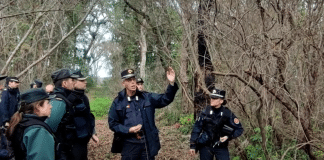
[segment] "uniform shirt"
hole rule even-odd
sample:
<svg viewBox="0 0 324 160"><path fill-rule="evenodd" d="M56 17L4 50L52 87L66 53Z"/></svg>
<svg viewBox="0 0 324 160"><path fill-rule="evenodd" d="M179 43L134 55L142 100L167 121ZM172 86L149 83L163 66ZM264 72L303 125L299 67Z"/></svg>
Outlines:
<svg viewBox="0 0 324 160"><path fill-rule="evenodd" d="M138 105L139 101L138 96L135 96L135 95L131 97L126 98L128 99L128 104L126 107L126 118L124 122L124 123L126 127L131 127L136 126L139 124L141 124L143 126L143 121L141 113L141 109L144 109ZM144 143L144 135L141 136L141 139L137 139L135 135L136 134L133 134L127 138L126 141L134 143ZM142 129L143 132L143 128Z"/></svg>
<svg viewBox="0 0 324 160"><path fill-rule="evenodd" d="M196 122L195 123L191 136L190 143L190 148L192 149L196 149L197 144L197 140L202 133L205 132L208 136L208 144L205 145L212 145L216 142L219 141L220 137L227 136L228 136L228 138L225 142L221 143L216 147L227 147L229 141L232 139L239 137L243 132L243 128L239 120L238 119L227 107L223 106L217 109L213 107L209 106L207 106L205 110L201 112L201 113ZM232 133L230 134L226 134L222 132L222 127L223 129L224 125L226 125L234 129Z"/></svg>

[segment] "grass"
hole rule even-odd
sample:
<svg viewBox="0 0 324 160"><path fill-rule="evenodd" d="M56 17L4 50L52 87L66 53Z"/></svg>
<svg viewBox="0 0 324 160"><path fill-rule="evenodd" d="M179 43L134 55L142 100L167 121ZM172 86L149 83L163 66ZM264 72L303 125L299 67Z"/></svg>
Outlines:
<svg viewBox="0 0 324 160"><path fill-rule="evenodd" d="M96 98L90 101L91 111L94 115L97 118L95 119L99 118L99 119L107 115L108 114L108 110L112 103L112 100L108 98Z"/></svg>

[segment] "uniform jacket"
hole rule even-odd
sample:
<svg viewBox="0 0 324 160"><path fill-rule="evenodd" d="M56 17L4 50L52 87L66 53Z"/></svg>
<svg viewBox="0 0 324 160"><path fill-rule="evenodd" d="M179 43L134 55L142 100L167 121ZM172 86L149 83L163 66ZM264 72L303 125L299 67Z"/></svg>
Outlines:
<svg viewBox="0 0 324 160"><path fill-rule="evenodd" d="M71 144L77 141L83 143L88 143L92 135L94 128L95 121L94 117L90 111L89 101L84 92L78 91L79 92L73 91L68 90L61 87L56 87L54 91L56 98L52 99L50 102L52 106L51 116L45 121L52 129L54 131L58 141L61 143ZM79 127L84 129L81 134L88 130L88 136L78 140L77 135L79 130L75 129ZM84 102L85 108L82 112L76 111L76 105ZM67 116L67 108L69 108L70 117ZM57 95L59 94L65 98L65 100ZM66 141L69 140L69 142Z"/></svg>
<svg viewBox="0 0 324 160"><path fill-rule="evenodd" d="M190 148L192 149L196 149L197 145L201 145L202 144L197 144L197 139L204 134L207 134L208 138L207 143L203 145L214 146L215 142L219 141L220 137L227 136L228 136L228 140L227 140L223 143L221 143L215 147L227 147L228 143L230 140L240 136L243 132L243 128L241 124L237 118L227 107L223 106L222 106L218 109L214 109L210 106L207 106L205 110L203 110L194 125L194 127L191 135L190 144ZM223 128L225 124L226 125L234 129L230 134L228 133L223 133Z"/></svg>
<svg viewBox="0 0 324 160"><path fill-rule="evenodd" d="M158 134L158 130L155 124L155 108L161 108L166 106L172 102L178 89L176 82L174 85L175 86L169 85L165 93L163 94L159 94L146 92L136 91L136 96L138 96L138 104L140 108L143 124L142 128L144 132L146 138L146 142L148 149L149 155L153 156L157 155L160 148L160 143ZM127 101L127 97L125 89L118 93L118 95L113 102L109 112L109 116L108 121L110 129L115 132L113 145L112 146L112 152L116 153L120 153L122 149L122 139L129 135L129 131L130 127L125 126L124 122L125 120Z"/></svg>
<svg viewBox="0 0 324 160"><path fill-rule="evenodd" d="M0 105L0 112L1 120L2 124L5 124L5 122L9 122L11 117L12 117L14 113L18 110L18 104L20 100L20 93L18 88L14 89L8 88L8 89L3 91L2 93Z"/></svg>
<svg viewBox="0 0 324 160"><path fill-rule="evenodd" d="M66 104L64 100L60 98L56 97L55 98L50 100L50 104L52 105L51 115L50 116L45 122L51 127L54 132L56 132L59 125L63 117L66 112ZM56 87L54 90L54 95L57 93L59 93L66 97L72 92L68 90L60 87Z"/></svg>
<svg viewBox="0 0 324 160"><path fill-rule="evenodd" d="M24 130L22 142L20 141L14 141L18 139L13 139L12 143L23 143L23 147L26 149L27 153L25 153L26 155L26 160L34 160L39 159L54 160L55 158L55 143L53 135L46 130L43 126L37 125L32 125ZM36 115L30 114L25 114L24 116L23 114L23 119L32 119L40 121L44 123L45 118L43 117L37 117ZM19 154L21 155L23 153L16 153L14 154ZM18 132L14 132L15 135ZM19 146L21 144L19 144L15 146ZM18 148L19 150L22 148Z"/></svg>

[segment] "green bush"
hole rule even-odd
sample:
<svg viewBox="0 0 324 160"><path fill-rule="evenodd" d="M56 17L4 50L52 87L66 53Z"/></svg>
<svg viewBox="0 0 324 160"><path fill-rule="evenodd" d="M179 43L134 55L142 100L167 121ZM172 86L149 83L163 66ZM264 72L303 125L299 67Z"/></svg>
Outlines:
<svg viewBox="0 0 324 160"><path fill-rule="evenodd" d="M179 121L180 125L181 125L179 129L182 133L183 134L187 134L191 133L191 132L193 128L193 124L195 123L194 119L194 115L192 114L187 115L181 116Z"/></svg>
<svg viewBox="0 0 324 160"><path fill-rule="evenodd" d="M105 115L107 115L109 107L111 106L112 100L111 100L107 98L97 98L91 101L90 102L91 111L94 115L97 119L97 117L99 118Z"/></svg>
<svg viewBox="0 0 324 160"><path fill-rule="evenodd" d="M249 145L245 148L248 160L254 160L265 159L265 156L263 150L261 146L262 140L260 128L255 128L254 131L255 135L251 135L250 140L251 144ZM273 143L273 131L271 126L267 126L265 127L266 133L267 142L266 146L269 153L271 159L280 159L286 150L288 148L297 144L297 141L287 141L282 147L282 149L276 149L276 147ZM296 157L298 157L298 159L308 159L308 157L304 151L300 150L290 149L292 150L289 150L284 159L287 160L294 159L296 153ZM319 155L316 157L320 157L320 153Z"/></svg>

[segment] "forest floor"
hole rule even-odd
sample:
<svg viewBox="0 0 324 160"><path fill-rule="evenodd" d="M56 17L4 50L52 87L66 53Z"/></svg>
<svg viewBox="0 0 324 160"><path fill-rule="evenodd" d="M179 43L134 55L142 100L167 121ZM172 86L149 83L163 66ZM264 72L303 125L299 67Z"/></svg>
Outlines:
<svg viewBox="0 0 324 160"><path fill-rule="evenodd" d="M177 129L177 125L169 126L164 126L157 120L156 124L159 130L159 134L161 145L161 149L155 159L160 160L193 160L198 159L198 156L189 156L189 143L190 135L182 135L180 131ZM99 144L96 144L91 140L88 147L88 156L89 160L117 160L121 159L120 154L114 154L110 152L112 143L113 136L113 132L109 128L107 122L107 117L100 120L96 120L96 131L100 140Z"/></svg>

